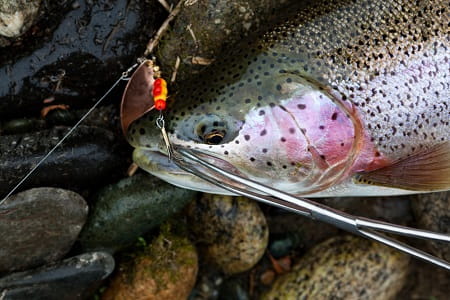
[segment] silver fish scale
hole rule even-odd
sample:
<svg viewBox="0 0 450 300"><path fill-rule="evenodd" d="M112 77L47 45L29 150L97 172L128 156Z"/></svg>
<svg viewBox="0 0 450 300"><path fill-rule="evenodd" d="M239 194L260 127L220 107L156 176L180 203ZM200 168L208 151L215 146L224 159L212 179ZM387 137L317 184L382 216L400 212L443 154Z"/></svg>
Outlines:
<svg viewBox="0 0 450 300"><path fill-rule="evenodd" d="M307 10L299 13L295 19L280 26L270 33L266 34L263 45L271 51L283 52L300 59L300 72L306 77L312 78L331 88L330 92L345 101L350 101L359 108L365 128L381 152L394 159L404 157L423 147L427 147L450 139L449 121L450 117L450 2L441 0L423 1L370 1L362 0L344 4L349 1L312 1Z"/></svg>

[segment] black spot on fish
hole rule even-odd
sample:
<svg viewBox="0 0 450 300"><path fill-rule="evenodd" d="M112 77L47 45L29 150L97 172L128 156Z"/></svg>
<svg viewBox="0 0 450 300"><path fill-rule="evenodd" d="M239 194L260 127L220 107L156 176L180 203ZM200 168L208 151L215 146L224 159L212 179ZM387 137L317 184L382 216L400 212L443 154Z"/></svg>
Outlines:
<svg viewBox="0 0 450 300"><path fill-rule="evenodd" d="M267 164L268 166L272 166L272 163L268 161Z"/></svg>
<svg viewBox="0 0 450 300"><path fill-rule="evenodd" d="M282 137L280 139L281 142L286 142L286 138Z"/></svg>
<svg viewBox="0 0 450 300"><path fill-rule="evenodd" d="M244 135L244 139L247 141L250 140L250 135Z"/></svg>
<svg viewBox="0 0 450 300"><path fill-rule="evenodd" d="M252 157L251 156L250 161L254 162L256 160L254 159L256 158Z"/></svg>
<svg viewBox="0 0 450 300"><path fill-rule="evenodd" d="M263 153L267 153L268 151L268 149L267 148L263 148L262 151Z"/></svg>
<svg viewBox="0 0 450 300"><path fill-rule="evenodd" d="M263 129L260 133L260 136L263 136L267 134L267 132L265 128L264 131Z"/></svg>
<svg viewBox="0 0 450 300"><path fill-rule="evenodd" d="M259 113L260 117L261 116L265 114L265 111L264 110L260 110Z"/></svg>
<svg viewBox="0 0 450 300"><path fill-rule="evenodd" d="M338 115L335 111L335 114L334 112L331 118L332 120L336 120Z"/></svg>
<svg viewBox="0 0 450 300"><path fill-rule="evenodd" d="M292 134L296 133L295 132L295 128L289 128L289 132Z"/></svg>
<svg viewBox="0 0 450 300"><path fill-rule="evenodd" d="M251 103L251 99L247 98L246 100L245 98L245 103Z"/></svg>
<svg viewBox="0 0 450 300"><path fill-rule="evenodd" d="M324 130L326 128L322 125L320 126L319 127L320 130Z"/></svg>
<svg viewBox="0 0 450 300"><path fill-rule="evenodd" d="M302 104L298 104L297 107L302 110L306 108L306 105Z"/></svg>
<svg viewBox="0 0 450 300"><path fill-rule="evenodd" d="M145 129L144 128L140 128L139 131L140 134L143 135L145 134Z"/></svg>

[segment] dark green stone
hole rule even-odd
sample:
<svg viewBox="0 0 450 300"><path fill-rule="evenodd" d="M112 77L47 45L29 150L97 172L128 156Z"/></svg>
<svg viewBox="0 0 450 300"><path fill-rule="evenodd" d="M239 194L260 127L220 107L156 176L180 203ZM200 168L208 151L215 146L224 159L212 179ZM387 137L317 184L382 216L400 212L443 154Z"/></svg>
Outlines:
<svg viewBox="0 0 450 300"><path fill-rule="evenodd" d="M172 215L180 210L195 197L196 192L175 187L156 178L145 174L138 174L132 177L124 179L115 184L107 186L98 193L95 204L91 211L87 224L83 230L80 239L82 247L87 250L105 250L110 252L114 252L119 249L132 243L140 236L159 225Z"/></svg>

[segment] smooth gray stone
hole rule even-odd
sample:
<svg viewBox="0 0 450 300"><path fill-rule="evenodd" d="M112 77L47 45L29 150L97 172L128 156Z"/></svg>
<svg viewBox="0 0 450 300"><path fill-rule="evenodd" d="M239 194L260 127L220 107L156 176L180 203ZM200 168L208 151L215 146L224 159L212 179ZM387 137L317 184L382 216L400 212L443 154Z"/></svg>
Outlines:
<svg viewBox="0 0 450 300"><path fill-rule="evenodd" d="M56 188L34 188L9 197L0 207L0 274L8 272L36 267L62 258L71 248L86 220L88 209L87 204L81 196L74 192Z"/></svg>
<svg viewBox="0 0 450 300"><path fill-rule="evenodd" d="M114 269L114 258L107 253L101 252L92 252L69 258L60 262L56 263L36 269L12 274L0 279L0 299L5 300L39 299L46 300L61 300L84 299L92 295L99 286L102 280L106 278Z"/></svg>

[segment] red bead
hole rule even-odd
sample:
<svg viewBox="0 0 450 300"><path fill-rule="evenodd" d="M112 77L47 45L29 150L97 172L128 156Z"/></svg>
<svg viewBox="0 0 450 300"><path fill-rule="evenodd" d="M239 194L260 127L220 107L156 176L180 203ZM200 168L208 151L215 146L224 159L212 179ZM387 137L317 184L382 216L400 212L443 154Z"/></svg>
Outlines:
<svg viewBox="0 0 450 300"><path fill-rule="evenodd" d="M156 86L153 88L153 92L152 92L154 96L157 95L161 94L162 90L162 87L160 86Z"/></svg>
<svg viewBox="0 0 450 300"><path fill-rule="evenodd" d="M156 86L160 87L162 85L163 81L161 78L157 78L154 82L154 87L158 87Z"/></svg>
<svg viewBox="0 0 450 300"><path fill-rule="evenodd" d="M153 105L155 105L155 109L159 110L160 111L165 109L166 107L166 101L159 99L160 100L156 100L155 104Z"/></svg>

